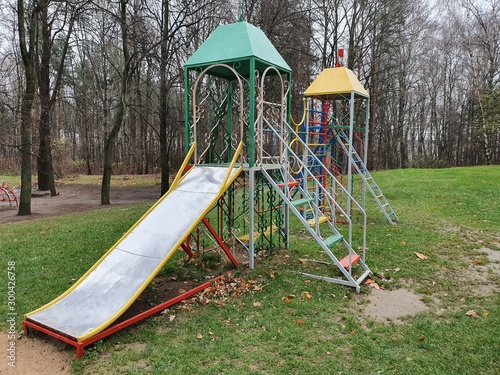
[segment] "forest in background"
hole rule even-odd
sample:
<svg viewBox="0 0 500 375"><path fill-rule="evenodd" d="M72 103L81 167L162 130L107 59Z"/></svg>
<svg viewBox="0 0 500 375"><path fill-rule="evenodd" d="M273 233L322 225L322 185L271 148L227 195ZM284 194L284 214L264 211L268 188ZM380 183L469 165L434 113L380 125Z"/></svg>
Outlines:
<svg viewBox="0 0 500 375"><path fill-rule="evenodd" d="M240 12L244 20L262 29L293 70L293 115L300 118L302 93L322 69L336 65L338 48L346 50L341 63L355 73L370 94L369 168L374 170L414 167L443 167L500 163L500 0L289 0L4 0L0 6L0 172L18 174L24 170L24 184L31 189L31 173L37 174L38 189L55 191L53 178L75 173L103 174L102 204L109 203L104 185L112 173L162 173L162 192L167 188L169 171L178 167L184 155L183 65L218 25L237 22Z"/></svg>

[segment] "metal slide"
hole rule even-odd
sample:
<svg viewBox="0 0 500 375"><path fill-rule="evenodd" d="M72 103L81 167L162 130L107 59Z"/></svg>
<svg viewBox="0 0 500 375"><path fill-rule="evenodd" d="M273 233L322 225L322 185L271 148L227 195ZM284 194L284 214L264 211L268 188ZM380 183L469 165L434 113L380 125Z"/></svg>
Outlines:
<svg viewBox="0 0 500 375"><path fill-rule="evenodd" d="M205 216L238 175L242 168L233 168L233 163L230 167L196 166L190 169L170 191L166 194L75 284L62 295L46 305L26 315L27 320L74 339L80 342L94 336L109 326L126 311Z"/></svg>

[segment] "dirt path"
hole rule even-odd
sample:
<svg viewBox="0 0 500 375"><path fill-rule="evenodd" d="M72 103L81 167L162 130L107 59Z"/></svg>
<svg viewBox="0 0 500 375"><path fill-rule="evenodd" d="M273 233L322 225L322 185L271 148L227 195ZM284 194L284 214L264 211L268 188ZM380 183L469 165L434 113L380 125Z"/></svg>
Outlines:
<svg viewBox="0 0 500 375"><path fill-rule="evenodd" d="M133 186L122 186L112 187L111 192L111 206L102 206L100 203L100 187L87 185L64 185L57 187L58 196L51 197L47 192L41 192L33 191L33 196L31 202L32 215L26 216L17 216L18 209L14 206L11 206L5 202L0 203L0 224L30 220L71 213L94 210L120 205L144 202L153 202L160 197L160 186L137 187Z"/></svg>

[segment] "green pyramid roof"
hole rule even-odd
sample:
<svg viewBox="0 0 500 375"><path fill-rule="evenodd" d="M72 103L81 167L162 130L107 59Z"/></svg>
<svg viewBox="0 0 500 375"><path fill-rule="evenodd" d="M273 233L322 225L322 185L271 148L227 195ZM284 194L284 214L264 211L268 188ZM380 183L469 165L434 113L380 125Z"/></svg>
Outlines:
<svg viewBox="0 0 500 375"><path fill-rule="evenodd" d="M243 77L248 77L250 68L250 59L255 58L256 69L261 72L265 70L268 66L273 66L283 73L290 73L291 69L266 36L260 29L244 21L231 24L218 26L214 31L199 48L188 60L185 65L185 69L203 69L211 65L219 63L225 63L235 68ZM231 77L232 75L226 68L217 68L210 72L211 74L223 77Z"/></svg>

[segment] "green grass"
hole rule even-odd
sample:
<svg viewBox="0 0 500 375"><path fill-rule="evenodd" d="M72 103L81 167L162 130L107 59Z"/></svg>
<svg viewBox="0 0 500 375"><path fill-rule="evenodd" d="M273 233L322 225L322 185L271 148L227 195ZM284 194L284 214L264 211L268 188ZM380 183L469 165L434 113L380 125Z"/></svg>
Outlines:
<svg viewBox="0 0 500 375"><path fill-rule="evenodd" d="M367 261L377 283L387 289L406 288L418 294L428 307L428 311L403 319L403 323L379 322L363 314L371 288L363 286L360 296L349 288L306 278L295 273L315 266L298 261L302 257L321 258L322 254L294 223L292 232L290 249L258 262L255 270L241 273L245 278L255 280L264 289L228 299L224 306L214 304L196 305L191 309L171 308L169 313L156 316L116 334L87 349L83 358L73 360L72 369L75 374L155 374L159 373L180 374L426 374L498 374L500 358L500 303L498 274L486 271L488 260L479 250L484 247L500 251L500 166L445 169L413 169L378 172L373 174L401 220L398 226L390 226L371 200L368 207L369 220ZM1 264L16 261L16 307L21 328L20 315L40 306L62 293L95 262L149 206L142 204L0 226ZM187 274L176 270L172 263L165 270L166 274ZM0 316L7 316L6 302L0 304ZM6 271L0 274L0 285L6 285ZM478 318L467 316L469 310L477 310ZM426 255L427 259L419 261L414 252ZM489 286L490 293L479 292L479 287ZM3 320L0 327L5 330L7 326ZM307 292L313 297L309 300L303 292ZM75 356L72 347L67 355Z"/></svg>

